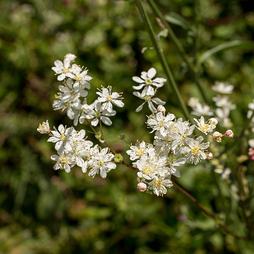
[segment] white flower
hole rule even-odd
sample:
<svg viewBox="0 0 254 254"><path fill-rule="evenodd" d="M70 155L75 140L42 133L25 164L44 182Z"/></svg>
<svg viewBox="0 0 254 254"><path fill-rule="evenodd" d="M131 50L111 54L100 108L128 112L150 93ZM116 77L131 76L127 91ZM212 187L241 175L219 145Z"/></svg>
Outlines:
<svg viewBox="0 0 254 254"><path fill-rule="evenodd" d="M154 68L150 68L148 71L148 72L143 71L141 74L141 78L136 76L135 75L132 79L136 82L140 84L139 86L133 86L134 89L137 90L144 88L142 92L141 93L141 97L143 97L147 95L152 91L154 92L154 88L151 86L155 86L157 88L162 87L166 81L166 79L162 78L157 78L153 80L151 79L156 75L156 71Z"/></svg>
<svg viewBox="0 0 254 254"><path fill-rule="evenodd" d="M234 88L234 87L235 86L231 85L221 82L216 81L214 86L212 86L212 90L219 93L224 94L231 94Z"/></svg>
<svg viewBox="0 0 254 254"><path fill-rule="evenodd" d="M64 169L67 173L69 173L72 166L73 167L75 165L75 161L73 160L72 156L68 155L68 153L63 153L60 155L52 155L51 158L54 161L56 161L56 163L53 168L56 170L60 169Z"/></svg>
<svg viewBox="0 0 254 254"><path fill-rule="evenodd" d="M188 136L192 135L193 132L195 128L195 125L190 126L190 123L186 121L183 122L182 119L181 117L175 124L174 127L175 127L169 135L171 139L171 148L175 154L176 150L176 148L180 146L181 147L185 144L185 140L189 137ZM179 149L182 150L182 149L183 148ZM180 150L179 152L181 152Z"/></svg>
<svg viewBox="0 0 254 254"><path fill-rule="evenodd" d="M228 181L229 180L229 176L231 173L231 172L230 168L226 168L224 171L221 169L215 169L214 171L219 174L221 174L222 179Z"/></svg>
<svg viewBox="0 0 254 254"><path fill-rule="evenodd" d="M149 184L149 189L150 187L157 196L162 196L167 193L167 191L166 187L170 188L171 187L173 186L172 182L169 178L155 177L154 178Z"/></svg>
<svg viewBox="0 0 254 254"><path fill-rule="evenodd" d="M75 57L76 56L69 53L64 57L64 61L62 63L60 60L56 60L54 63L55 65L56 66L52 67L53 72L54 70L56 74L60 74L57 78L58 81L62 81L67 77L72 78L74 77L72 73L71 73L69 69L71 64L74 61Z"/></svg>
<svg viewBox="0 0 254 254"><path fill-rule="evenodd" d="M192 108L196 108L199 103L200 105L199 99L195 97L191 97L188 101L188 105Z"/></svg>
<svg viewBox="0 0 254 254"><path fill-rule="evenodd" d="M212 116L213 114L213 113L211 109L208 105L202 105L201 103L197 103L195 107L191 113L192 114L197 116L201 116L203 115L208 116Z"/></svg>
<svg viewBox="0 0 254 254"><path fill-rule="evenodd" d="M185 164L186 160L186 158L180 158L180 159L173 161L170 165L170 173L179 178L180 177L180 173L175 167L181 166L181 165Z"/></svg>
<svg viewBox="0 0 254 254"><path fill-rule="evenodd" d="M75 81L75 84L78 85L80 84L84 86L83 87L90 89L90 84L88 82L93 79L92 78L91 76L87 75L88 71L88 69L86 69L82 71L82 68L79 66L75 64L73 64L69 70L70 72L74 74L72 77Z"/></svg>
<svg viewBox="0 0 254 254"><path fill-rule="evenodd" d="M124 105L124 103L122 101L122 95L116 92L113 92L112 94L112 87L108 86L110 87L106 88L102 87L98 92L96 92L100 97L99 96L98 101L103 103L103 107L109 111L110 112L111 112L113 108L112 105L113 104L119 107L123 107Z"/></svg>
<svg viewBox="0 0 254 254"><path fill-rule="evenodd" d="M145 100L144 101L136 110L136 112L137 112L141 111L143 107L146 102L148 103L148 106L151 112L155 113L157 111L154 105L152 104L154 103L158 105L163 105L166 103L164 102L158 98L151 98L155 95L155 91L153 90L151 90L152 91L149 91L146 96L145 94L144 96L138 92L133 92L133 94L141 99Z"/></svg>
<svg viewBox="0 0 254 254"><path fill-rule="evenodd" d="M248 104L248 108L251 110L254 110L254 99L253 102Z"/></svg>
<svg viewBox="0 0 254 254"><path fill-rule="evenodd" d="M99 122L99 118L105 125L111 126L109 125L112 125L112 122L108 116L114 116L116 113L116 111L112 110L110 112L102 106L100 101L96 101L95 100L94 105L93 117L90 117L94 119L91 121L91 125L93 126L97 126Z"/></svg>
<svg viewBox="0 0 254 254"><path fill-rule="evenodd" d="M143 140L143 142L139 143L135 146L130 146L130 150L127 150L126 153L130 156L130 160L134 161L135 160L139 159L143 154L147 152L146 144Z"/></svg>
<svg viewBox="0 0 254 254"><path fill-rule="evenodd" d="M254 139L250 139L248 142L249 146L252 148L254 148Z"/></svg>
<svg viewBox="0 0 254 254"><path fill-rule="evenodd" d="M233 110L237 107L235 105L230 102L227 96L216 95L218 96L214 97L213 96L213 101L215 101L216 106L219 107L223 108L224 109Z"/></svg>
<svg viewBox="0 0 254 254"><path fill-rule="evenodd" d="M72 139L71 140L72 135L76 132L74 128L73 127L67 128L65 128L61 123L58 128L58 132L55 128L55 131L51 131L52 137L51 137L46 141L56 143L55 145L55 149L58 151L60 151L63 149L70 150L72 149L71 145Z"/></svg>
<svg viewBox="0 0 254 254"><path fill-rule="evenodd" d="M166 136L168 132L168 129L174 122L171 120L175 119L175 115L173 114L169 114L166 116L164 116L164 114L160 112L155 115L155 119L153 115L149 117L148 116L147 125L149 126L153 129L152 132L159 130L162 136Z"/></svg>
<svg viewBox="0 0 254 254"><path fill-rule="evenodd" d="M190 138L186 140L186 144L189 146L188 150L188 154L186 156L186 161L192 163L194 163L196 166L202 159L204 160L207 158L206 154L203 150L208 148L210 144L209 142L204 143L200 143L203 141L203 137L201 136L200 136L195 140L191 138Z"/></svg>
<svg viewBox="0 0 254 254"><path fill-rule="evenodd" d="M206 124L204 117L202 115L201 118L198 120L194 118L194 119L197 123L197 128L202 132L207 135L207 133L209 133L213 131L216 127L216 125L215 124L211 124L211 123L210 119ZM213 120L211 121L215 122L215 120Z"/></svg>
<svg viewBox="0 0 254 254"><path fill-rule="evenodd" d="M42 134L49 134L50 132L50 127L47 119L45 123L44 121L41 125L40 123L39 126L37 129L38 132Z"/></svg>
<svg viewBox="0 0 254 254"><path fill-rule="evenodd" d="M105 148L101 149L101 152L98 148L94 148L98 151L97 152L91 155L91 159L90 160L89 165L91 169L88 175L93 177L100 172L100 174L102 178L106 178L108 172L116 168L116 164L110 161L114 158L114 155L112 153L108 152L108 148Z"/></svg>

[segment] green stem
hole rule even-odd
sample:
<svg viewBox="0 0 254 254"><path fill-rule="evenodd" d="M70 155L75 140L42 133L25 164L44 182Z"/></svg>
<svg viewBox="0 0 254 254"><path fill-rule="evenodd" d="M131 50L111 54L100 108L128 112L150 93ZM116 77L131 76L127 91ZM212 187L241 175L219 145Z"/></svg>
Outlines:
<svg viewBox="0 0 254 254"><path fill-rule="evenodd" d="M190 72L199 90L204 101L205 102L209 105L209 101L202 86L201 85L198 78L198 70L196 66L191 62L184 49L182 45L176 36L168 23L164 18L164 17L160 11L157 7L153 0L147 0L154 13L161 21L165 27L168 31L168 35L169 37L175 45L178 51L187 65Z"/></svg>
<svg viewBox="0 0 254 254"><path fill-rule="evenodd" d="M217 217L208 210L202 205L191 195L177 184L173 181L172 180L173 185L185 195L200 208L203 212L214 220L217 224L219 226L225 230L223 231L225 231L230 234L234 236L234 237L238 239L250 240L252 240L247 237L242 237L237 235L229 229L222 223L221 223Z"/></svg>
<svg viewBox="0 0 254 254"><path fill-rule="evenodd" d="M254 116L254 111L252 111L252 115L251 116L247 121L239 135L239 137L242 137L244 133L244 132L248 127L252 120Z"/></svg>
<svg viewBox="0 0 254 254"><path fill-rule="evenodd" d="M190 194L185 190L177 184L172 180L171 180L174 186L175 187L185 195L200 208L203 212L214 220L217 224L219 226L225 231L233 236L238 239L242 239L250 241L251 239L247 237L242 237L237 235L229 229L222 223L221 223L219 219L202 205ZM140 170L138 169L133 167L123 161L122 162L121 164L125 165L125 166L134 170L138 172Z"/></svg>
<svg viewBox="0 0 254 254"><path fill-rule="evenodd" d="M161 63L170 85L176 96L178 100L183 113L186 119L191 119L191 118L187 109L184 103L172 73L169 67L165 57L160 48L153 29L151 25L150 21L144 8L141 0L135 0L137 6L143 20L146 26L151 40L156 52L159 59Z"/></svg>

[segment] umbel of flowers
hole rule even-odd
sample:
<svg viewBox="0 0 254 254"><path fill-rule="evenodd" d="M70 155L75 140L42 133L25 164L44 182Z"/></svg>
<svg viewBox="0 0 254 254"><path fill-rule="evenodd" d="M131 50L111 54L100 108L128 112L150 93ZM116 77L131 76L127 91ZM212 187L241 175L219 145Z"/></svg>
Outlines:
<svg viewBox="0 0 254 254"><path fill-rule="evenodd" d="M154 135L152 145L143 141L139 141L134 145L130 145L130 149L126 151L132 162L132 167L124 162L122 155L116 153L108 144L103 137L102 124L109 126L113 124L110 118L116 114L113 106L123 107L122 94L112 91L112 87L101 87L96 93L99 97L89 105L87 99L91 78L88 74L88 70L79 66L74 63L76 56L69 53L64 57L64 61L56 60L52 69L56 73L58 81L62 82L53 105L54 110L66 110L68 117L73 121L73 125L82 124L86 121L91 128L99 142L105 147L103 148L87 139L85 130L76 131L74 127L67 127L62 124L51 130L48 121L41 123L37 130L42 134L50 134L48 141L54 143L56 152L51 158L55 163L54 170L62 169L69 173L72 167L77 166L85 173L89 170L88 175L94 177L98 173L102 178L106 177L108 172L116 168L117 164L124 164L137 171L138 183L137 187L139 191L153 193L159 196L166 194L168 188L172 187L171 174L177 177L181 176L179 167L186 163L190 163L196 165L206 159L212 159L213 155L208 150L210 143L205 141L204 138L211 134L216 141L220 142L223 134L215 131L218 121L215 117L207 120L201 115L199 119L194 119L195 124L185 121L181 117L177 119L175 115L171 113L166 113L165 102L158 98L154 98L157 89L162 88L167 79L155 77L157 72L153 67L146 72L142 72L140 77L134 76L133 80L139 84L132 87L136 90L133 94L144 101L136 110L137 113L142 110L143 106L147 103L151 113L147 120L146 124ZM224 136L233 137L232 131L228 130ZM94 128L98 126L99 132Z"/></svg>

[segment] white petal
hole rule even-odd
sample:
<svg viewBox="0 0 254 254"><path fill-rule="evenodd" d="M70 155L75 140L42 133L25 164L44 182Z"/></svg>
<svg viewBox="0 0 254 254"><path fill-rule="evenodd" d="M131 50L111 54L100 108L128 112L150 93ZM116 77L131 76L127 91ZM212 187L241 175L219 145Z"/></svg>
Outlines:
<svg viewBox="0 0 254 254"><path fill-rule="evenodd" d="M156 70L154 68L150 68L148 71L148 74L147 74L149 78L153 79L152 78L156 75Z"/></svg>
<svg viewBox="0 0 254 254"><path fill-rule="evenodd" d="M145 83L145 81L139 77L135 76L131 78L134 80L133 81L137 82L138 83Z"/></svg>

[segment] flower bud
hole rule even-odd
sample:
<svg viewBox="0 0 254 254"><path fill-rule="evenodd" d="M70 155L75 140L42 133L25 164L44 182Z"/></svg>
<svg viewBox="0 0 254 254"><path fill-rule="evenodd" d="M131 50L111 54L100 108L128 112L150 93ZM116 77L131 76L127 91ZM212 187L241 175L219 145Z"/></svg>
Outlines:
<svg viewBox="0 0 254 254"><path fill-rule="evenodd" d="M40 123L39 126L37 129L38 132L42 134L49 134L50 132L50 127L47 119L45 123L44 121L41 125Z"/></svg>
<svg viewBox="0 0 254 254"><path fill-rule="evenodd" d="M213 137L216 142L221 142L222 141L221 137L224 135L217 131L213 133Z"/></svg>
<svg viewBox="0 0 254 254"><path fill-rule="evenodd" d="M118 163L122 162L123 160L123 156L120 154L116 154L114 158L114 161Z"/></svg>
<svg viewBox="0 0 254 254"><path fill-rule="evenodd" d="M210 124L217 125L218 124L218 120L215 118L210 118L209 121Z"/></svg>
<svg viewBox="0 0 254 254"><path fill-rule="evenodd" d="M145 183L141 182L140 181L137 185L137 187L138 191L143 192L145 192L147 188L147 185Z"/></svg>
<svg viewBox="0 0 254 254"><path fill-rule="evenodd" d="M157 107L158 114L160 111L164 116L166 111L166 110L164 106L160 105Z"/></svg>
<svg viewBox="0 0 254 254"><path fill-rule="evenodd" d="M234 136L234 134L232 130L230 129L229 129L225 132L225 136L228 138L233 138Z"/></svg>
<svg viewBox="0 0 254 254"><path fill-rule="evenodd" d="M209 160L213 159L213 155L210 151L210 153L207 153L207 159Z"/></svg>

